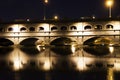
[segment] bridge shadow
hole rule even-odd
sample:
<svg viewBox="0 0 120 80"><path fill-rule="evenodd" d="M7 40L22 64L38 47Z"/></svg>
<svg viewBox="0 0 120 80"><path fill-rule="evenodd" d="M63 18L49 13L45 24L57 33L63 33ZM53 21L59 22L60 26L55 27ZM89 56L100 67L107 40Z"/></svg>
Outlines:
<svg viewBox="0 0 120 80"><path fill-rule="evenodd" d="M12 46L15 44L13 42L8 39L2 38L0 38L0 56L7 56L7 54L8 54L14 50L14 48Z"/></svg>
<svg viewBox="0 0 120 80"><path fill-rule="evenodd" d="M89 47L84 47L83 50L90 54L97 56L104 56L109 54L110 52L108 47L106 46L87 46Z"/></svg>
<svg viewBox="0 0 120 80"><path fill-rule="evenodd" d="M8 39L2 38L0 38L0 46L9 46L14 45L14 43Z"/></svg>
<svg viewBox="0 0 120 80"><path fill-rule="evenodd" d="M25 53L30 55L34 55L38 54L44 50L44 48L43 50L40 46L36 45L36 42L39 40L36 38L28 38L20 42L21 47L20 48L21 51L25 52Z"/></svg>
<svg viewBox="0 0 120 80"><path fill-rule="evenodd" d="M11 52L15 49L14 48L9 46L1 46L0 49L0 56L6 56Z"/></svg>
<svg viewBox="0 0 120 80"><path fill-rule="evenodd" d="M23 46L19 48L21 49L20 50L26 53L27 54L31 55L35 55L40 53L38 49L37 50L36 46Z"/></svg>
<svg viewBox="0 0 120 80"><path fill-rule="evenodd" d="M74 50L73 52L71 48L73 48L70 46L72 46L71 42L72 43L74 42L69 38L65 37L61 37L59 38L58 38L51 42L50 44L52 47L50 49L57 54L64 56L66 56L72 54L73 54Z"/></svg>
<svg viewBox="0 0 120 80"><path fill-rule="evenodd" d="M57 46L51 47L51 50L55 53L60 55L65 56L69 55L73 53L71 49L71 46L67 46L63 45L64 46Z"/></svg>
<svg viewBox="0 0 120 80"><path fill-rule="evenodd" d="M110 54L110 49L109 48L112 43L113 45L113 41L111 39L103 37L94 37L90 39L89 39L82 44L86 46L82 48L84 49L83 50L90 54L97 56L104 56Z"/></svg>

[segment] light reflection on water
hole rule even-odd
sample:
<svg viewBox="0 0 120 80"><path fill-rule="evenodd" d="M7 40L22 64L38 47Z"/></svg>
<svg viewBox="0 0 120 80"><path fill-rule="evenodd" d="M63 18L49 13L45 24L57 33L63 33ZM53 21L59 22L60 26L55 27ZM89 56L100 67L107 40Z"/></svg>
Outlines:
<svg viewBox="0 0 120 80"><path fill-rule="evenodd" d="M120 74L120 58L119 60L120 54L120 47L113 47L105 46L96 47L94 46L93 48L91 47L84 47L84 48L73 46L60 46L63 48L57 47L52 47L52 50L50 46L47 47L39 46L36 48L36 46L32 46L34 47L25 47L21 49L21 47L13 47L14 49L10 52L8 52L7 56L4 56L5 59L4 60L7 64L8 67L12 74L13 71L13 75L9 77L13 77L15 78L10 80L26 80L28 79L33 80L34 78L39 79L41 78L39 77L42 73L42 80L56 80L71 79L72 77L72 80L118 80L118 77L114 75L117 71L117 74ZM31 51L33 51L33 53L28 54ZM37 53L35 53L37 52L33 50L38 50ZM4 73L6 70L6 67L5 70L3 69ZM60 53L63 51L65 53ZM28 78L28 75L32 75L30 76ZM1 63L0 61L0 65L1 67ZM8 75L10 74L6 75L6 76L10 76ZM63 79L61 78L59 77L63 77ZM92 48L92 49L93 51L90 50ZM2 77L3 79L4 77L4 76ZM29 48L30 50L29 52ZM3 59L2 57L1 59ZM0 67L1 68L0 71L2 68ZM73 74L74 72L74 76ZM68 50L70 51L67 51ZM103 54L104 53L106 54ZM34 73L36 74L33 74ZM24 75L26 76L23 76ZM1 79L1 76L0 78ZM21 79L22 78L24 79Z"/></svg>

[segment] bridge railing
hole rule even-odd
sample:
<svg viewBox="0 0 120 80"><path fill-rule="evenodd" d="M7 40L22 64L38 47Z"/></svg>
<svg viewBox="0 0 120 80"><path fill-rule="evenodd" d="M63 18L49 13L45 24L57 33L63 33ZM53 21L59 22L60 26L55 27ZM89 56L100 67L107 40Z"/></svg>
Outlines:
<svg viewBox="0 0 120 80"><path fill-rule="evenodd" d="M63 36L69 36L67 37L72 36L70 37L79 36L120 36L120 30L82 30L80 31L48 31L34 32L35 31L31 32L33 31L29 32L2 32L0 33L0 37L48 37L51 36L49 37Z"/></svg>

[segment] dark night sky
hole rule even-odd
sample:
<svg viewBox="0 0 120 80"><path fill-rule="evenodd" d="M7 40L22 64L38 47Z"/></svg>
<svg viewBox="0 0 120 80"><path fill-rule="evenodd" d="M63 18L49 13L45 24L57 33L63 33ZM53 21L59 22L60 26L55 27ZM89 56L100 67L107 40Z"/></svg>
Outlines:
<svg viewBox="0 0 120 80"><path fill-rule="evenodd" d="M46 15L47 19L51 19L56 13L61 19L64 18L70 19L79 18L85 16L90 17L94 15L95 16L99 18L100 17L108 17L108 9L105 5L105 3L104 5L105 0L49 0L49 4L46 7ZM1 20L5 20L9 21L7 20L22 19L28 19L26 18L33 19L43 19L43 13L44 9L43 0L0 0L0 18ZM115 17L120 15L120 0L113 0L115 1L114 5L112 9L112 15Z"/></svg>

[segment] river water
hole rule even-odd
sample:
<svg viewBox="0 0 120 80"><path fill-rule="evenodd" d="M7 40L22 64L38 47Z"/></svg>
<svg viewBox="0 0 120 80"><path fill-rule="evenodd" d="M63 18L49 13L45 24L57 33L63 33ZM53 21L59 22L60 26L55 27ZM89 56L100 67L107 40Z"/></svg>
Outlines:
<svg viewBox="0 0 120 80"><path fill-rule="evenodd" d="M0 47L0 80L120 80L120 47L118 46L84 46L81 45L77 46L33 46L16 46L4 47Z"/></svg>

